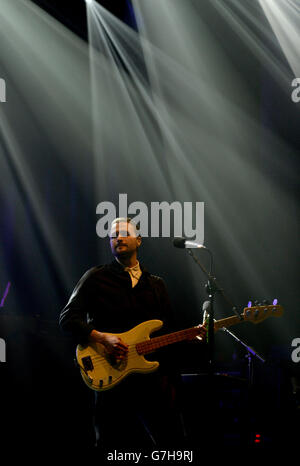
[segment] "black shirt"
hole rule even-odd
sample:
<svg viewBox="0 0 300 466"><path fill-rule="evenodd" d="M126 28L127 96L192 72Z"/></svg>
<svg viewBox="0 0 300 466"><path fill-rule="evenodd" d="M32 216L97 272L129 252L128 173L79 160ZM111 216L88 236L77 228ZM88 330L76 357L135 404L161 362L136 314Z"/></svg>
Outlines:
<svg viewBox="0 0 300 466"><path fill-rule="evenodd" d="M137 284L133 288L129 273L125 271L121 264L115 260L110 264L94 267L85 273L76 286L67 304L60 314L60 325L63 331L71 334L81 344L87 343L88 336L93 329L103 332L116 333L122 333L147 320L158 319L164 322L163 328L154 335L169 333L173 330L171 305L164 281L159 277L151 274L141 265L142 274Z"/></svg>

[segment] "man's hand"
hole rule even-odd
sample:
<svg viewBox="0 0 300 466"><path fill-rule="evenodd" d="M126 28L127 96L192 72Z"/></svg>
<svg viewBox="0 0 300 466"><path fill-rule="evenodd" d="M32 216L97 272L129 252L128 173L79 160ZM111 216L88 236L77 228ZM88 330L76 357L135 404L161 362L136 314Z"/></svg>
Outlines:
<svg viewBox="0 0 300 466"><path fill-rule="evenodd" d="M107 351L118 359L124 359L128 352L128 345L125 343L118 337L112 334L101 332L94 330L93 329L89 336L89 340L92 342L97 342L102 344L106 347Z"/></svg>
<svg viewBox="0 0 300 466"><path fill-rule="evenodd" d="M196 340L197 339L204 342L206 341L206 336L207 330L205 326L206 325L200 324L197 326L199 329L199 335L196 336Z"/></svg>

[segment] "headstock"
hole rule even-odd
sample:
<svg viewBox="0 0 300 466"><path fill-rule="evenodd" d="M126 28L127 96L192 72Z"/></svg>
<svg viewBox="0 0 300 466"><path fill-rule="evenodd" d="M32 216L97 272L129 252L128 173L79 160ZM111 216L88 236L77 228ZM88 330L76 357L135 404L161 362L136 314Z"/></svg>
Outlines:
<svg viewBox="0 0 300 466"><path fill-rule="evenodd" d="M244 321L250 321L253 323L259 323L271 316L278 317L282 316L283 312L283 306L276 304L269 305L271 304L267 304L265 305L257 305L251 306L244 308L242 315Z"/></svg>

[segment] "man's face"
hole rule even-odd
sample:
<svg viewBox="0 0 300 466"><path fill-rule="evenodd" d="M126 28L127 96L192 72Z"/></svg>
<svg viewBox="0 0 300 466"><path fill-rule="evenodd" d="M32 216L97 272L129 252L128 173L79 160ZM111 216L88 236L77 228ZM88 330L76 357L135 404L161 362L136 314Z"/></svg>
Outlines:
<svg viewBox="0 0 300 466"><path fill-rule="evenodd" d="M132 254L136 254L136 252L141 243L141 237L136 235L134 226L129 223L125 222L119 222L121 223L114 224L111 230L110 237L110 242L111 248L113 255L118 257L125 256L131 256Z"/></svg>

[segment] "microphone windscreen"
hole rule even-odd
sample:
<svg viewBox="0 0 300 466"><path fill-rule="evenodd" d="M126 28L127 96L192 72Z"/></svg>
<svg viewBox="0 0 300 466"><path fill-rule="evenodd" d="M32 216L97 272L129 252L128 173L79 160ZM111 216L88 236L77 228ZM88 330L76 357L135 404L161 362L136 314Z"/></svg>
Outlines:
<svg viewBox="0 0 300 466"><path fill-rule="evenodd" d="M184 238L175 238L173 241L173 245L178 248L185 248L185 243L186 239Z"/></svg>
<svg viewBox="0 0 300 466"><path fill-rule="evenodd" d="M210 300L209 302L208 300L204 302L202 308L203 311L206 312L204 311L209 311L211 305Z"/></svg>

